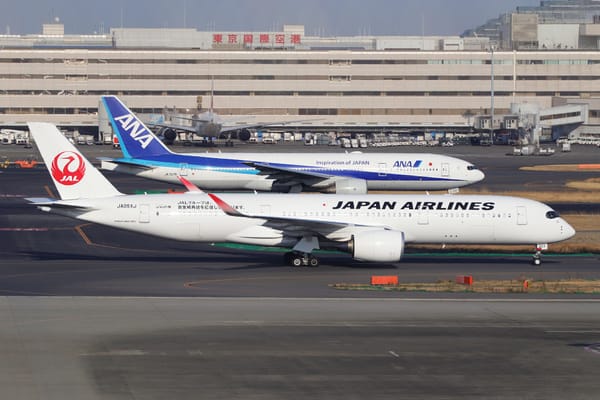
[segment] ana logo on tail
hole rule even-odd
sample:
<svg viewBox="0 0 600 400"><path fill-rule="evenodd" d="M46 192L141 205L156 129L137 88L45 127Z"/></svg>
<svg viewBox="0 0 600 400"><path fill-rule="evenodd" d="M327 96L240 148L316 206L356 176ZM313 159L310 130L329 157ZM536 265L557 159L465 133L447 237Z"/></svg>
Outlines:
<svg viewBox="0 0 600 400"><path fill-rule="evenodd" d="M114 121L119 123L124 131L129 134L132 139L140 143L141 147L144 149L152 142L153 136L148 132L140 121L131 114L126 114L114 118Z"/></svg>
<svg viewBox="0 0 600 400"><path fill-rule="evenodd" d="M58 182L64 185L73 185L81 181L85 173L85 165L82 157L78 154L71 151L63 151L54 157L51 167L51 173L53 178Z"/></svg>

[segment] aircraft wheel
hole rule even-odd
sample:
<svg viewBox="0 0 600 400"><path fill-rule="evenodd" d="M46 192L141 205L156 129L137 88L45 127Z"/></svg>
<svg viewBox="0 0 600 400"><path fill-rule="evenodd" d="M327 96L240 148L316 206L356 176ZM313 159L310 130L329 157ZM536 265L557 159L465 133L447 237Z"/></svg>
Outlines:
<svg viewBox="0 0 600 400"><path fill-rule="evenodd" d="M287 264L291 264L291 259L292 253L290 252L286 252L284 255L284 263Z"/></svg>
<svg viewBox="0 0 600 400"><path fill-rule="evenodd" d="M532 261L533 265L537 266L541 265L541 258L537 257L534 257Z"/></svg>
<svg viewBox="0 0 600 400"><path fill-rule="evenodd" d="M293 255L291 259L291 265L294 267L301 267L303 264L303 260L302 256L298 255Z"/></svg>
<svg viewBox="0 0 600 400"><path fill-rule="evenodd" d="M310 255L309 262L309 266L312 267L317 267L319 266L319 262L318 258L311 256Z"/></svg>

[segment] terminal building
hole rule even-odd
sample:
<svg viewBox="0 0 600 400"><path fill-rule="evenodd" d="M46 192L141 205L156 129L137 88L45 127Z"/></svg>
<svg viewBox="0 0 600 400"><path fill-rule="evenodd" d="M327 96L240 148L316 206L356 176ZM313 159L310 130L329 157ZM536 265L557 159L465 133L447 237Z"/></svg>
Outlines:
<svg viewBox="0 0 600 400"><path fill-rule="evenodd" d="M600 56L597 39L591 40L596 29L596 19L579 23L577 44L586 43L585 48L569 46L541 46L539 31L537 46L505 48L497 44L500 34L445 37L362 36L352 37L314 37L305 35L304 26L286 26L279 32L205 32L192 29L113 29L106 35L64 35L64 25L57 23L44 25L41 35L0 35L0 127L20 128L28 121L49 121L67 129L98 132L99 95L118 94L136 113L158 115L167 107L191 114L212 104L216 113L243 123L253 123L259 121L280 122L307 119L284 128L304 132L368 133L407 132L470 132L478 128L515 129L505 124L519 104L532 104L540 110L567 105L580 113L575 124L560 124L560 130L546 125L546 136L573 134L582 131L592 135L600 133ZM478 123L487 115L494 123ZM512 43L520 42L512 29ZM544 20L538 17L538 30Z"/></svg>

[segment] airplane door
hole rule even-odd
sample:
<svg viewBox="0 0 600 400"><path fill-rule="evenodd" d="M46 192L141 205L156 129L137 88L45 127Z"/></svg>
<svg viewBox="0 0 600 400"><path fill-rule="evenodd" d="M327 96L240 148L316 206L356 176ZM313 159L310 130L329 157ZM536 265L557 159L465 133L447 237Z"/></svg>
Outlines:
<svg viewBox="0 0 600 400"><path fill-rule="evenodd" d="M450 174L450 170L449 163L442 163L441 176L446 177L448 177Z"/></svg>
<svg viewBox="0 0 600 400"><path fill-rule="evenodd" d="M139 210L139 222L142 223L149 223L150 221L150 206L147 204L141 204Z"/></svg>
<svg viewBox="0 0 600 400"><path fill-rule="evenodd" d="M382 177L387 175L387 163L379 163L378 168L378 176L380 176Z"/></svg>
<svg viewBox="0 0 600 400"><path fill-rule="evenodd" d="M179 175L182 176L187 176L189 167L187 163L181 163L180 166Z"/></svg>
<svg viewBox="0 0 600 400"><path fill-rule="evenodd" d="M527 225L527 216L526 207L522 206L518 206L517 209L517 224L520 225Z"/></svg>
<svg viewBox="0 0 600 400"><path fill-rule="evenodd" d="M420 211L418 217L418 224L421 225L428 225L429 223L429 215L427 211Z"/></svg>

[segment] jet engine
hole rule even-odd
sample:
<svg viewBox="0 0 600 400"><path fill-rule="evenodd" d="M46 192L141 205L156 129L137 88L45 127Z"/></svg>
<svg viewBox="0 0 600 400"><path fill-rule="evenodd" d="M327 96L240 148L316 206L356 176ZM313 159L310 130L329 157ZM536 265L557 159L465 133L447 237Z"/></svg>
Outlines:
<svg viewBox="0 0 600 400"><path fill-rule="evenodd" d="M251 132L247 129L242 129L237 132L237 136L238 140L243 141L247 141L249 140L251 136Z"/></svg>
<svg viewBox="0 0 600 400"><path fill-rule="evenodd" d="M161 132L159 133L163 136L165 144L173 144L177 137L176 131L174 129L168 128L163 128Z"/></svg>
<svg viewBox="0 0 600 400"><path fill-rule="evenodd" d="M404 252L404 247L405 241L403 232L390 230L383 230L379 230L358 232L353 235L349 244L349 248L354 259L362 261L373 262L398 262L401 258Z"/></svg>
<svg viewBox="0 0 600 400"><path fill-rule="evenodd" d="M327 193L344 194L367 194L367 184L366 180L361 179L349 178L342 178L344 179L337 179L333 184L323 191Z"/></svg>

